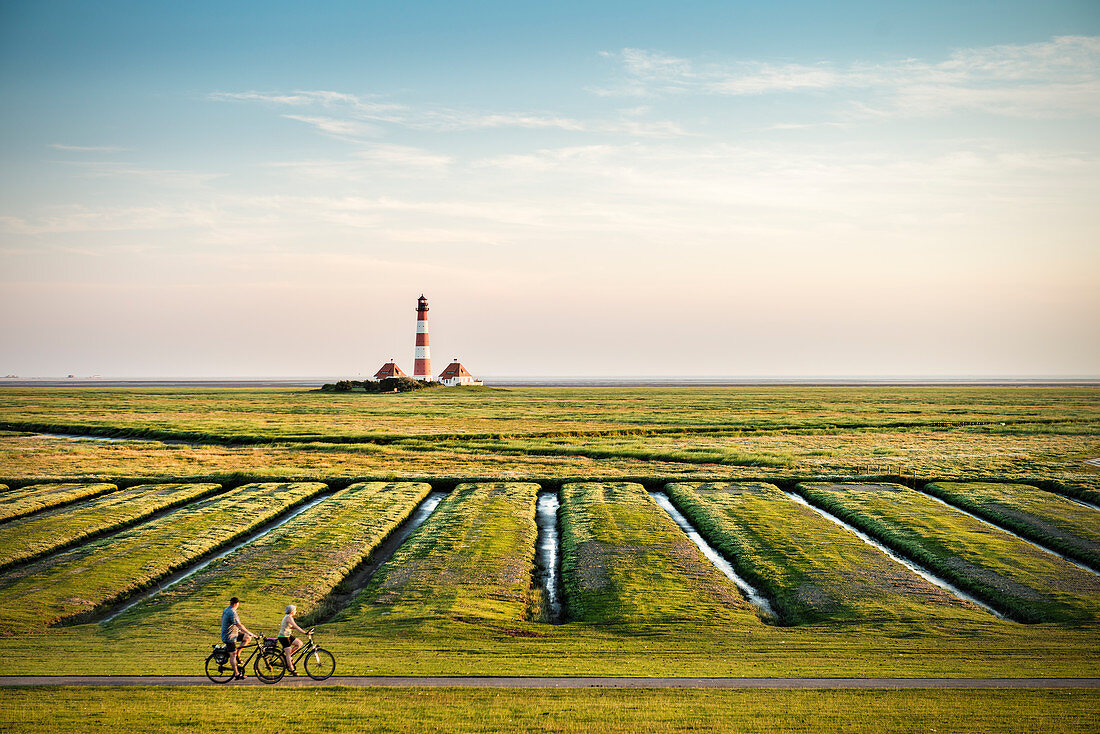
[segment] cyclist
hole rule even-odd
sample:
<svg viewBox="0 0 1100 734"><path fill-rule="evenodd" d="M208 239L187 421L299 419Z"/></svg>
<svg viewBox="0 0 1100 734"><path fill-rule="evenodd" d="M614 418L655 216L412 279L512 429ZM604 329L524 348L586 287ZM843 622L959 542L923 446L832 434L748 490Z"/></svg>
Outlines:
<svg viewBox="0 0 1100 734"><path fill-rule="evenodd" d="M302 629L295 621L296 605L290 603L285 610L285 615L279 628L278 639L282 646L288 672L293 676L299 675L292 664L292 654L302 647L303 642L291 634L294 629L305 634L306 630Z"/></svg>
<svg viewBox="0 0 1100 734"><path fill-rule="evenodd" d="M245 674L240 670L239 661L239 650L256 636L248 630L241 622L237 610L241 600L236 597L231 597L229 604L223 611L221 621L221 638L229 655L235 679L245 679Z"/></svg>

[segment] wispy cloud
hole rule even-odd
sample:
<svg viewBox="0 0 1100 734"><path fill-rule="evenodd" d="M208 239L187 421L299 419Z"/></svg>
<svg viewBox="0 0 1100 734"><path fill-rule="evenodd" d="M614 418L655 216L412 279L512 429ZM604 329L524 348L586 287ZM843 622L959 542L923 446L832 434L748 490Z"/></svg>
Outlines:
<svg viewBox="0 0 1100 734"><path fill-rule="evenodd" d="M363 96L323 90L286 93L247 92L219 92L208 95L211 100L262 103L276 108L291 107L303 110L316 110L325 114L284 113L284 117L309 123L325 134L346 138L371 137L379 130L370 123L392 125L415 130L436 131L485 130L497 129L558 130L576 132L619 133L643 137L672 137L684 135L685 131L677 124L669 121L646 121L627 114L618 119L585 120L551 113L506 111L483 111L428 105L416 107L390 102L378 96Z"/></svg>
<svg viewBox="0 0 1100 734"><path fill-rule="evenodd" d="M109 206L97 207L77 205L51 207L36 217L0 216L0 230L13 234L34 235L59 234L87 232L111 232L178 229L182 227L201 226L210 223L210 212L195 207L151 206L141 207Z"/></svg>
<svg viewBox="0 0 1100 734"><path fill-rule="evenodd" d="M815 64L739 61L723 63L674 57L655 51L630 48L602 55L619 62L623 77L614 86L590 90L603 95L652 95L671 94L748 95L801 92L835 92L849 95L850 113L866 115L932 116L965 109L1022 117L1100 114L1100 37L1063 36L1039 43L995 46L957 50L943 60L901 59L891 63L840 65L825 61Z"/></svg>
<svg viewBox="0 0 1100 734"><path fill-rule="evenodd" d="M114 146L81 146L56 143L51 143L48 147L58 150L73 152L96 152L100 153L111 152L122 152L130 149Z"/></svg>
<svg viewBox="0 0 1100 734"><path fill-rule="evenodd" d="M342 119L330 117L284 114L282 117L311 125L324 134L339 138L356 140L364 138L377 137L381 132L377 126L368 124L354 119Z"/></svg>

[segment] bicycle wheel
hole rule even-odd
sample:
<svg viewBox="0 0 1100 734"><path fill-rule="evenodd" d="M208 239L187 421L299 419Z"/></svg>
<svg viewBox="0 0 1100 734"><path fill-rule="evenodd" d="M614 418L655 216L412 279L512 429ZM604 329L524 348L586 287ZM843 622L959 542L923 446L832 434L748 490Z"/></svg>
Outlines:
<svg viewBox="0 0 1100 734"><path fill-rule="evenodd" d="M269 684L274 684L284 677L286 670L286 664L282 653L274 650L266 650L257 654L257 658L254 664L254 671L257 678L263 682Z"/></svg>
<svg viewBox="0 0 1100 734"><path fill-rule="evenodd" d="M304 658L305 669L310 678L320 681L328 678L335 672L335 660L333 655L329 652L321 648L317 648L307 652Z"/></svg>
<svg viewBox="0 0 1100 734"><path fill-rule="evenodd" d="M208 678L214 683L223 684L229 682L233 677L233 671L231 662L227 658L223 658L224 662L219 662L216 654L213 653L207 657L205 664L205 671Z"/></svg>

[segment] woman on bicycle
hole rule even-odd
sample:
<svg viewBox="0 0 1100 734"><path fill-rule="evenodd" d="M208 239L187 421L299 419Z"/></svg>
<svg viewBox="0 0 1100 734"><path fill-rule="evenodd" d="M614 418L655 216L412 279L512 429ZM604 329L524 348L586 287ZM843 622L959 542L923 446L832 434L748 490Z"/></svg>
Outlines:
<svg viewBox="0 0 1100 734"><path fill-rule="evenodd" d="M286 667L290 675L297 676L298 674L293 665L292 656L304 643L291 633L294 629L304 634L306 630L302 629L295 621L296 605L290 603L285 610L285 615L279 628L278 639L283 648L283 652L286 662Z"/></svg>

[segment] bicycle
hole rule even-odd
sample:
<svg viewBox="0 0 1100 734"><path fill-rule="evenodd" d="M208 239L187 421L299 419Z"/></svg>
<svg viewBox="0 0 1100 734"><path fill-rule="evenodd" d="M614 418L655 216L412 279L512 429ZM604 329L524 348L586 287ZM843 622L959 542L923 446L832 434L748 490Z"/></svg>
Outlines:
<svg viewBox="0 0 1100 734"><path fill-rule="evenodd" d="M268 645L263 644L264 636L258 635L255 643L243 646L240 650L251 649L246 659L240 660L239 670L244 671L254 658L253 669L257 678L264 683L271 684L278 682L286 673L285 660L281 652ZM206 658L205 667L206 675L214 683L223 684L233 679L234 675L229 652L224 644L212 646L214 651Z"/></svg>
<svg viewBox="0 0 1100 734"><path fill-rule="evenodd" d="M322 681L332 676L335 670L335 659L332 653L318 646L313 639L314 629L309 629L306 636L307 642L291 658L292 666L295 670L300 662L304 660L305 671L310 678L317 681Z"/></svg>

